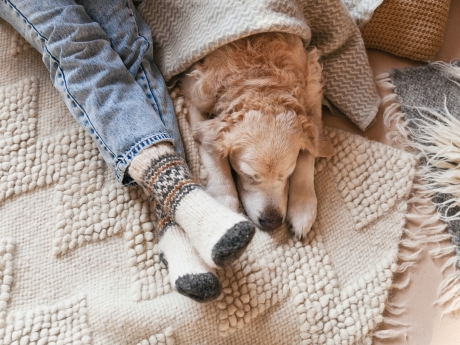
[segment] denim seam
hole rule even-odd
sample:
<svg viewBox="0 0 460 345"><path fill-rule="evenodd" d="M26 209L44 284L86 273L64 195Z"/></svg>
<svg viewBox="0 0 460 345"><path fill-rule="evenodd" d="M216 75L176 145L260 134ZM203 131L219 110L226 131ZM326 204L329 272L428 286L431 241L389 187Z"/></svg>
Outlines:
<svg viewBox="0 0 460 345"><path fill-rule="evenodd" d="M150 80L144 66L142 62L141 61L140 66L143 72L147 82L150 93L154 99L158 113L162 122L164 123L163 114L162 114L160 105L158 100L154 92L153 91ZM133 21L137 31L138 36L142 38L147 44L147 52L150 48L150 43L148 39L143 35L141 33L134 14L129 1L127 1L126 4L129 9L130 9L132 17L134 18Z"/></svg>
<svg viewBox="0 0 460 345"><path fill-rule="evenodd" d="M131 9L130 2L128 1L126 1L127 6L130 10L131 11L131 15L134 19L133 20L135 26L139 37L142 37L147 44L147 51L148 51L150 47L150 43L148 39L143 35L141 33L139 29L139 27L136 21L135 16L135 15L132 8Z"/></svg>
<svg viewBox="0 0 460 345"><path fill-rule="evenodd" d="M64 72L60 66L60 62L49 50L47 46L48 39L39 32L39 31L27 18L17 7L12 4L10 0L6 0L24 19L33 29L35 33L41 37L45 42L44 49L50 56L58 65L57 67L62 75L64 82L66 92L79 107L83 112L87 121L102 145L107 151L111 153L112 157L116 157L114 153L106 144L102 139L100 135L94 127L85 110L74 97L71 93L68 88L67 83Z"/></svg>
<svg viewBox="0 0 460 345"><path fill-rule="evenodd" d="M38 35L43 39L41 40L47 41L46 37L43 36L38 30L16 6L9 0L6 0L6 1L11 7L15 9L18 14L20 14L23 19L33 28L37 35Z"/></svg>
<svg viewBox="0 0 460 345"><path fill-rule="evenodd" d="M171 136L167 133L162 132L142 138L136 143L122 156L117 157L115 164L117 171L121 174L128 164L129 164L133 157L129 158L128 156L132 155L132 156L139 152L141 148L143 148L146 144L150 145L166 139L173 140Z"/></svg>
<svg viewBox="0 0 460 345"><path fill-rule="evenodd" d="M140 66L143 72L147 82L149 90L154 99L156 106L158 110L158 114L160 117L160 118L164 125L165 124L163 118L160 105L158 100L154 93L151 85L150 80L146 71L145 70L144 66L141 61L141 63Z"/></svg>
<svg viewBox="0 0 460 345"><path fill-rule="evenodd" d="M105 142L100 135L93 125L85 110L74 97L69 90L67 86L67 83L65 75L61 67L60 68L60 63L49 51L45 43L45 48L48 53L51 57L54 60L58 63L58 67L64 81L65 89L67 93L78 106L82 111L85 117L85 118L93 132L95 136L97 136L98 140L101 144L107 151L111 153L113 159L115 157L115 153L107 146ZM96 140L95 138L92 139Z"/></svg>

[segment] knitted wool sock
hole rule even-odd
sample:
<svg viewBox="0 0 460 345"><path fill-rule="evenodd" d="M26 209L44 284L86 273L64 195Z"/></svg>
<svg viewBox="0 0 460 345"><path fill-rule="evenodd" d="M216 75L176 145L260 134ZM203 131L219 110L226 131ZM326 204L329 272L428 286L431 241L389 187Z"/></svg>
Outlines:
<svg viewBox="0 0 460 345"><path fill-rule="evenodd" d="M207 269L195 250L190 243L186 235L179 226L171 221L163 212L163 210L155 205L158 221L157 227L160 238L158 245L162 255L162 259L168 266L170 282L176 289L180 293L199 302L208 302L217 298L222 291L222 287L218 279L214 273Z"/></svg>
<svg viewBox="0 0 460 345"><path fill-rule="evenodd" d="M211 267L222 267L230 264L240 256L251 240L255 232L255 226L243 216L232 211L218 202L206 193L191 177L185 161L175 153L171 145L164 143L160 143L145 150L135 157L129 168L129 173L132 178L145 189L150 198L163 207L166 214L175 222L182 227L193 245L205 263Z"/></svg>

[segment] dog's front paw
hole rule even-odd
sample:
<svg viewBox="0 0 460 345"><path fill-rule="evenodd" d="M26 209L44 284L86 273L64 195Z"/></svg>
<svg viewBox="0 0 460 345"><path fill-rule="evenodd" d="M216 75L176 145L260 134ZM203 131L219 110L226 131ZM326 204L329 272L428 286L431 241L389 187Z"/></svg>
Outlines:
<svg viewBox="0 0 460 345"><path fill-rule="evenodd" d="M206 192L210 195L220 203L225 206L236 212L238 212L240 204L238 196L234 185L230 186L226 185L224 186L215 184L208 181L206 188Z"/></svg>
<svg viewBox="0 0 460 345"><path fill-rule="evenodd" d="M216 195L218 196L214 196L214 197L217 201L230 209L235 212L238 212L239 210L240 204L238 198L235 197L230 195Z"/></svg>
<svg viewBox="0 0 460 345"><path fill-rule="evenodd" d="M302 203L294 205L289 205L287 217L287 222L291 224L291 230L294 234L297 240L306 237L316 219L317 213L317 205L316 200L306 203Z"/></svg>

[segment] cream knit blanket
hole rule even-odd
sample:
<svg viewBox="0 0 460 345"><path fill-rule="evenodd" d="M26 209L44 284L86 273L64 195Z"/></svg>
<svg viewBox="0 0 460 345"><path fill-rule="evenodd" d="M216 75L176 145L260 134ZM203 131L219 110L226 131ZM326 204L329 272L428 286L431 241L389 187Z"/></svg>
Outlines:
<svg viewBox="0 0 460 345"><path fill-rule="evenodd" d="M376 8L382 4L383 0L342 0L346 6L350 14L360 29L371 19L371 18Z"/></svg>
<svg viewBox="0 0 460 345"><path fill-rule="evenodd" d="M152 29L155 61L167 81L185 70L212 51L223 45L243 37L262 32L284 32L298 35L303 39L305 46L314 46L320 51L323 74L325 99L333 112L337 109L346 115L362 130L368 128L377 113L380 100L375 88L364 45L358 28L341 0L246 0L229 1L194 0L144 0L139 7L140 13Z"/></svg>
<svg viewBox="0 0 460 345"><path fill-rule="evenodd" d="M151 219L151 210L140 189L120 187L107 169L91 139L72 118L55 90L39 55L25 43L9 25L0 20L0 344L93 344L98 345L201 344L370 344L382 316L397 265L398 245L405 224L406 199L411 187L415 161L410 154L337 130L326 130L338 152L333 158L318 160L315 184L319 200L318 219L305 242L295 242L283 228L271 235L258 231L243 257L231 267L218 273L225 289L217 302L199 304L171 290L167 270L160 260ZM173 94L190 162L195 172L200 172L199 160L194 152L180 100Z"/></svg>

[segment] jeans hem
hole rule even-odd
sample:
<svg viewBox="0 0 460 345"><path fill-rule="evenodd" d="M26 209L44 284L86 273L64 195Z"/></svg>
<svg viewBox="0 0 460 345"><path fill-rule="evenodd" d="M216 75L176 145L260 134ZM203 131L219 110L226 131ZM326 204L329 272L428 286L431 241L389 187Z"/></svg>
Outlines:
<svg viewBox="0 0 460 345"><path fill-rule="evenodd" d="M115 175L119 183L126 185L135 185L137 184L128 174L127 170L133 159L140 153L144 150L158 143L166 141L172 144L175 143L173 139L169 134L165 133L157 133L157 134L144 138L143 138L132 147L122 156L117 157L115 164Z"/></svg>

